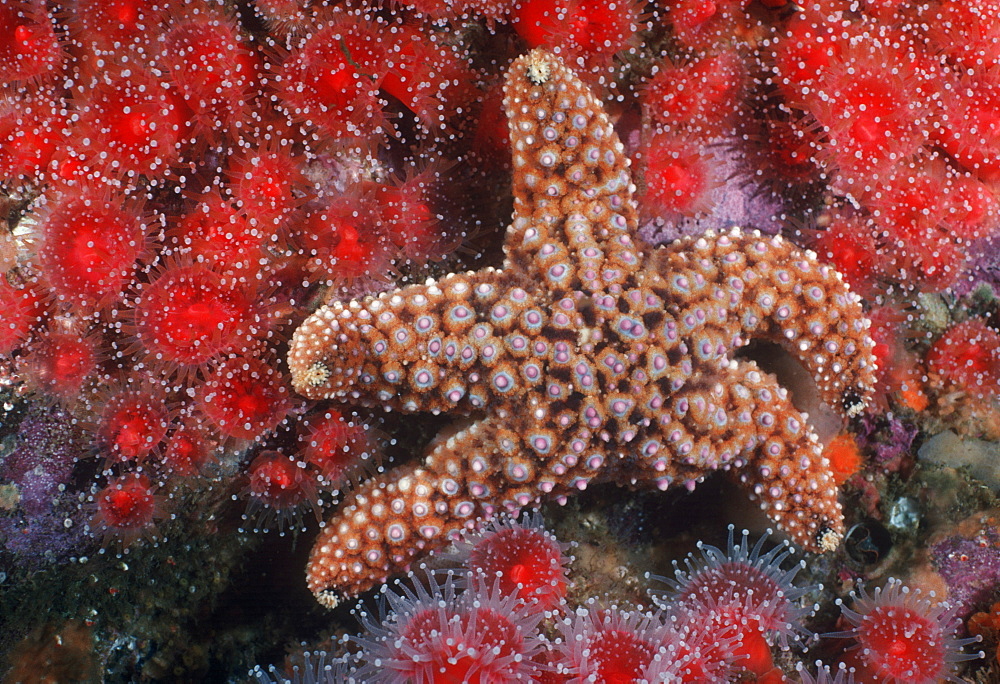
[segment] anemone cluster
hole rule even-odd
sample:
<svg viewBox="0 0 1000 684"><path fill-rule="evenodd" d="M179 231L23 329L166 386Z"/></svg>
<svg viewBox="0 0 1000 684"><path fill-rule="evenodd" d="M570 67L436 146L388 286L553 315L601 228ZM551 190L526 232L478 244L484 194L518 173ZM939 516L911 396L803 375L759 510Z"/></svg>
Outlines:
<svg viewBox="0 0 1000 684"><path fill-rule="evenodd" d="M244 492L256 527L295 525L323 491L336 491L362 470L371 450L362 423L336 411L314 410L291 396L279 360L288 331L326 287L376 287L387 280L393 263L424 264L452 250L463 231L443 222L427 192L444 177L439 166L400 153L390 162L375 153L393 127L375 124L376 93L393 91L443 126L444 116L435 106L443 81L428 81L426 71L451 65L457 71L446 79L468 90L474 77L456 51L366 11L327 8L313 20L308 40L277 19L266 27L255 12L213 3L73 3L54 10L39 2L4 2L0 18L5 54L0 174L12 220L3 234L5 278L0 283L4 305L0 349L10 360L16 390L67 411L86 439L70 461L95 455L101 465L91 528L124 545L155 532L164 499L180 481L219 470L225 453L238 453L281 430L264 456L246 459ZM342 55L327 54L332 34L348 34L355 50L371 49L370 65L385 72L366 89ZM375 39L380 20L386 30L407 34L391 45ZM331 79L320 91L304 91L303 82ZM336 59L343 71L337 94ZM395 88L382 81L390 70Z"/></svg>
<svg viewBox="0 0 1000 684"><path fill-rule="evenodd" d="M688 555L682 567L675 562L673 578L650 576L652 608L629 607L568 593L573 577L566 545L560 544L535 515L521 522L505 518L459 541L440 561L431 557L432 570L412 573L406 581L381 588L376 609L357 607L363 633L348 637L340 644L341 655L307 652L286 670L256 668L251 674L256 682L402 683L446 681L472 684L534 682L724 683L737 681L822 683L865 682L920 684L962 680L956 676L956 663L983 657L962 649L978 639L956 637L960 622L954 609L892 579L869 594L862 588L842 610L844 631L817 636L805 626L818 607L808 600L823 588L794 581L806 562L787 563L792 553L787 545L768 546L766 533L751 546L747 532L735 540L731 526L726 550L699 543L700 553ZM788 678L774 657L807 650L827 653L828 665L818 661L815 675L797 661L798 679Z"/></svg>

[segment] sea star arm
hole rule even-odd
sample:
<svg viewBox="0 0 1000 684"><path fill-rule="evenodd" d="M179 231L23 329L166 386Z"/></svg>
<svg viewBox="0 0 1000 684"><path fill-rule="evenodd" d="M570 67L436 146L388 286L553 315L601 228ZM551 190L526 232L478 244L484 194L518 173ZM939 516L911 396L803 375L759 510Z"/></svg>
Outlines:
<svg viewBox="0 0 1000 684"><path fill-rule="evenodd" d="M513 157L514 218L505 238L506 267L522 271L543 288L556 294L568 291L597 292L627 282L643 256L633 238L637 228L637 214L627 155L599 100L561 60L542 50L535 50L513 63L506 78L504 108L508 115Z"/></svg>
<svg viewBox="0 0 1000 684"><path fill-rule="evenodd" d="M806 550L819 553L836 550L844 536L844 518L829 460L823 454L823 448L804 415L792 406L787 393L771 375L761 372L752 362L736 363L727 382L730 405L734 407L734 421L750 421L756 428L756 444L735 460L732 471L739 482L749 487L764 512L795 541Z"/></svg>
<svg viewBox="0 0 1000 684"><path fill-rule="evenodd" d="M667 280L674 290L723 288L724 298L677 291L687 312L696 309L700 297L704 310L724 305L736 325L726 327L735 331L735 337L722 342L732 351L753 339L772 341L782 346L810 372L825 403L852 417L864 408L873 392L876 366L872 354L873 342L868 334L870 323L864 314L859 297L850 291L836 270L817 261L815 254L781 238L734 230L725 235L683 238L651 254L650 268ZM686 288L677 288L677 278L687 278ZM697 347L699 340L695 335L689 346Z"/></svg>
<svg viewBox="0 0 1000 684"><path fill-rule="evenodd" d="M499 506L514 509L536 502L542 492L536 486L538 472L520 435L503 426L505 415L475 422L453 435L440 437L422 464L395 468L388 477L371 479L356 488L328 521L315 543L306 569L308 586L320 602L332 608L345 597L354 596L406 569L416 556L445 543L450 535L491 516Z"/></svg>
<svg viewBox="0 0 1000 684"><path fill-rule="evenodd" d="M487 269L474 273L461 273L346 303L334 302L317 310L293 333L288 360L295 391L314 399L337 399L389 410L464 413L480 410L516 387L522 368L507 351L521 339L526 347L531 329L547 324L549 316L528 291L532 286L518 273Z"/></svg>
<svg viewBox="0 0 1000 684"><path fill-rule="evenodd" d="M713 470L729 470L759 500L765 513L803 548L818 553L836 548L843 534L843 518L835 483L821 445L803 414L792 406L787 392L773 376L760 370L752 361L731 361L722 373L693 376L684 388L669 396L656 424L649 429L627 458L601 476L617 481L648 482L662 489L681 482L691 488Z"/></svg>

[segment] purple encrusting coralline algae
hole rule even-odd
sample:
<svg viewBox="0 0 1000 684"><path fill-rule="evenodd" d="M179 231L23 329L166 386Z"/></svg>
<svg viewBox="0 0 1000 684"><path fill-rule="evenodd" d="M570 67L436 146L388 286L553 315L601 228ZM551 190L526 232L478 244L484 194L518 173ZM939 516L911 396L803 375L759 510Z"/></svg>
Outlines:
<svg viewBox="0 0 1000 684"><path fill-rule="evenodd" d="M969 246L967 252L967 276L959 280L951 289L956 296L965 296L973 292L979 287L984 285L990 287L995 295L1000 295L1000 243L993 236L973 241Z"/></svg>
<svg viewBox="0 0 1000 684"><path fill-rule="evenodd" d="M60 560L79 550L89 539L84 533L86 513L71 485L75 466L79 458L81 448L72 429L70 416L61 408L32 408L20 424L14 450L0 454L0 487L5 485L11 495L5 498L4 510L0 510L0 544L4 550L13 553L26 565L33 567Z"/></svg>
<svg viewBox="0 0 1000 684"><path fill-rule="evenodd" d="M858 446L864 453L871 455L871 462L880 468L890 471L898 470L905 457L911 452L914 440L919 432L916 426L893 415L866 414L859 420L859 429L856 435Z"/></svg>
<svg viewBox="0 0 1000 684"><path fill-rule="evenodd" d="M951 604L957 607L959 615L966 617L977 609L990 603L1000 581L1000 533L992 526L984 525L975 536L951 535L930 547L932 563L949 587L948 599Z"/></svg>

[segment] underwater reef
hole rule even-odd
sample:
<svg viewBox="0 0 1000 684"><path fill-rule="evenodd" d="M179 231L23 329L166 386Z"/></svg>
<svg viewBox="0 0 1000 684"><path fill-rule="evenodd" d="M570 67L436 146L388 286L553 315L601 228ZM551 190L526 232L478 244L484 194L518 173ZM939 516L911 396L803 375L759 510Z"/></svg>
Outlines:
<svg viewBox="0 0 1000 684"><path fill-rule="evenodd" d="M787 3L783 0L409 0L402 2L0 0L0 548L0 676L4 682L430 682L1000 682L1000 6L991 0Z"/></svg>

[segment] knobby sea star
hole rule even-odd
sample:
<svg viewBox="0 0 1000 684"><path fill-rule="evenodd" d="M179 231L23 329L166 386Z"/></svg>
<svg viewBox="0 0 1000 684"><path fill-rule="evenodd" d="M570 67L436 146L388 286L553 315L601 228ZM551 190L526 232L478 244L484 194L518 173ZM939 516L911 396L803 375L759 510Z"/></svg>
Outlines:
<svg viewBox="0 0 1000 684"><path fill-rule="evenodd" d="M403 411L427 411L474 416L470 424L436 440L421 463L402 465L372 478L350 493L317 539L307 569L309 587L326 606L363 591L408 566L421 551L444 543L451 533L505 509L527 506L547 496L563 496L598 480L660 487L694 483L718 468L726 470L751 489L768 516L805 548L818 552L838 546L844 524L836 488L814 432L772 376L731 354L751 338L773 340L795 355L812 374L824 399L849 415L862 409L872 389L874 365L863 308L835 271L786 241L738 231L681 240L665 248L645 249L635 241L636 210L628 158L598 99L557 57L537 49L515 61L507 76L505 99L513 149L515 215L506 235L504 268L457 274L349 303L334 302L316 311L295 333L288 359L295 387L301 394Z"/></svg>

